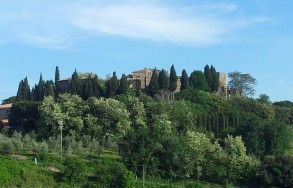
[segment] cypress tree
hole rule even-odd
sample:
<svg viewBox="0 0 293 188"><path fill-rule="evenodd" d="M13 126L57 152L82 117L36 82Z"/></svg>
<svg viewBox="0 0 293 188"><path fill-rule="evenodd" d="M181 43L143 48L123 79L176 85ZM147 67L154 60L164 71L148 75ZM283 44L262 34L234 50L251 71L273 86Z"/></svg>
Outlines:
<svg viewBox="0 0 293 188"><path fill-rule="evenodd" d="M149 84L148 91L151 96L154 97L154 95L158 93L159 89L159 85L158 78L157 70L155 68L152 73L152 76Z"/></svg>
<svg viewBox="0 0 293 188"><path fill-rule="evenodd" d="M29 86L27 77L26 77L23 82L22 89L22 95L23 99L21 100L29 100L27 101L31 100L30 86Z"/></svg>
<svg viewBox="0 0 293 188"><path fill-rule="evenodd" d="M177 81L178 79L175 68L174 69L174 65L172 65L170 69L170 76L169 87L169 91L174 92L177 88Z"/></svg>
<svg viewBox="0 0 293 188"><path fill-rule="evenodd" d="M206 65L204 68L204 73L206 81L210 89L211 89L212 83L212 78L211 71L209 65Z"/></svg>
<svg viewBox="0 0 293 188"><path fill-rule="evenodd" d="M110 79L106 81L105 85L106 89L106 93L105 96L109 98L114 96L114 93L112 88L111 79Z"/></svg>
<svg viewBox="0 0 293 188"><path fill-rule="evenodd" d="M58 82L60 79L60 75L59 68L60 67L56 66L55 73L55 96L57 97L61 91L61 87L59 82Z"/></svg>
<svg viewBox="0 0 293 188"><path fill-rule="evenodd" d="M180 81L181 82L180 91L184 91L183 90L188 88L189 86L189 80L188 75L185 69L183 69L182 74Z"/></svg>
<svg viewBox="0 0 293 188"><path fill-rule="evenodd" d="M100 83L97 75L95 74L94 78L92 79L93 91L93 96L98 97L103 94L102 93L102 92Z"/></svg>
<svg viewBox="0 0 293 188"><path fill-rule="evenodd" d="M214 69L213 64L210 69L212 78L211 89L212 92L217 92L219 87L219 77L218 72L217 74L215 67Z"/></svg>
<svg viewBox="0 0 293 188"><path fill-rule="evenodd" d="M90 74L89 74L87 79L83 82L82 93L82 97L85 101L86 100L90 97L94 96L93 83L93 77L92 79Z"/></svg>
<svg viewBox="0 0 293 188"><path fill-rule="evenodd" d="M22 91L23 85L23 78L19 83L17 94L18 95L16 95L18 100L22 100L23 98L23 89Z"/></svg>
<svg viewBox="0 0 293 188"><path fill-rule="evenodd" d="M51 79L50 81L46 81L44 85L44 96L50 96L54 97L55 96L54 87L54 83Z"/></svg>
<svg viewBox="0 0 293 188"><path fill-rule="evenodd" d="M111 78L111 86L113 94L111 95L115 95L117 92L119 86L119 82L115 71L114 70L113 75Z"/></svg>
<svg viewBox="0 0 293 188"><path fill-rule="evenodd" d="M120 80L118 91L118 94L127 94L127 93L129 89L129 85L127 80L127 76L124 74L122 74L122 76Z"/></svg>
<svg viewBox="0 0 293 188"><path fill-rule="evenodd" d="M158 76L159 89L162 90L167 91L169 87L169 79L165 70L163 68L162 71L161 70Z"/></svg>
<svg viewBox="0 0 293 188"><path fill-rule="evenodd" d="M36 97L37 101L42 101L44 98L44 83L43 78L41 73L40 75L39 82L37 86L37 95Z"/></svg>
<svg viewBox="0 0 293 188"><path fill-rule="evenodd" d="M70 83L69 90L71 94L76 94L80 95L81 86L77 71L76 72L76 68L74 72L72 75L71 81Z"/></svg>

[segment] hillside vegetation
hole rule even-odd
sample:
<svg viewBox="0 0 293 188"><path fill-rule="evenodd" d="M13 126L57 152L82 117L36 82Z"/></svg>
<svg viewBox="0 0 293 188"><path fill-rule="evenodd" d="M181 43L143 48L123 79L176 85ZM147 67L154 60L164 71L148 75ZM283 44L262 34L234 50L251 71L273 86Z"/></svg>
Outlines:
<svg viewBox="0 0 293 188"><path fill-rule="evenodd" d="M43 185L48 181L54 188L62 185L66 186L87 187L140 187L144 185L148 187L196 187L200 181L202 186L236 186L257 187L264 186L293 187L293 161L292 134L293 107L291 102L285 101L272 104L267 100L255 99L244 96L233 95L229 97L224 97L215 92L205 91L189 86L174 95L174 99L167 97L161 89L152 97L139 90L129 90L125 93L116 93L110 97L102 97L90 96L85 99L75 93L59 93L58 97L46 96L40 101L19 100L13 103L9 120L12 128L0 135L0 142L3 155L11 156L18 155L27 157L23 160L16 161L3 157L0 160L16 168L3 167L7 173L1 174L4 185L19 185L23 182L28 184L35 179ZM32 162L35 157L41 163L35 166ZM23 170L19 169L18 165L24 165ZM23 172L32 171L29 176ZM60 145L62 133L62 149Z"/></svg>

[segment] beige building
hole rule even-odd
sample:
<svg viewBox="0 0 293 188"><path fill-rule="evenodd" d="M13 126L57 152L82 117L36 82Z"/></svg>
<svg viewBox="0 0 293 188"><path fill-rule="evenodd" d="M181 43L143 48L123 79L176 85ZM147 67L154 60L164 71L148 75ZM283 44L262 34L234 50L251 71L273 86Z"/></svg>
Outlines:
<svg viewBox="0 0 293 188"><path fill-rule="evenodd" d="M8 104L0 105L0 119L4 124L8 124L8 120L10 112L11 106L12 108L12 103Z"/></svg>
<svg viewBox="0 0 293 188"><path fill-rule="evenodd" d="M138 88L145 89L147 85L148 86L152 76L153 69L146 68L144 69L132 72L132 75L129 75L128 78L130 85L131 88ZM219 79L219 87L218 91L219 93L226 94L227 92L226 80L227 78L226 73L222 73L220 72L218 73ZM178 76L177 84L177 88L175 92L179 92L180 90L181 85L180 76ZM158 69L157 71L158 75L160 71Z"/></svg>
<svg viewBox="0 0 293 188"><path fill-rule="evenodd" d="M145 69L140 70L132 72L132 75L130 75L129 74L128 79L130 83L130 87L133 88L139 88L144 89L149 85L152 75L154 69L145 68ZM156 69L157 73L159 74L160 71Z"/></svg>
<svg viewBox="0 0 293 188"><path fill-rule="evenodd" d="M227 91L227 85L226 81L227 77L226 73L222 73L220 72L218 73L219 77L219 87L218 92L222 93L226 93Z"/></svg>

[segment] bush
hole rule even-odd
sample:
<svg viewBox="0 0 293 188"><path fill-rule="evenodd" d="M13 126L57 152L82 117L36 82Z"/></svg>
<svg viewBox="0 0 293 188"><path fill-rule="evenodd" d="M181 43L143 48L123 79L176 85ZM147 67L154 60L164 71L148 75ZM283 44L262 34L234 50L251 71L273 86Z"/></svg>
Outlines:
<svg viewBox="0 0 293 188"><path fill-rule="evenodd" d="M84 183L86 179L86 166L84 162L80 159L73 157L69 157L65 159L64 166L63 179L68 183L70 183L74 185L78 185Z"/></svg>
<svg viewBox="0 0 293 188"><path fill-rule="evenodd" d="M101 187L121 188L130 188L135 187L135 181L134 174L130 171L127 170L123 164L119 163L99 162L96 167L96 171L95 175L96 175L97 182L99 182L98 186Z"/></svg>

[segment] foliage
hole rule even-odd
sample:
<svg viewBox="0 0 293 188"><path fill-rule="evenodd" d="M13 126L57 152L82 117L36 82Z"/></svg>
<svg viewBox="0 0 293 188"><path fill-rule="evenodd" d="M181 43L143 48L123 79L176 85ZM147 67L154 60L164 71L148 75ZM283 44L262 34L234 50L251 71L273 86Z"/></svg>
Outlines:
<svg viewBox="0 0 293 188"><path fill-rule="evenodd" d="M266 156L262 162L261 165L260 170L260 174L262 181L266 186L281 187L286 187L288 188L293 186L293 157L290 155L285 155L283 156L275 156L277 157L271 156Z"/></svg>
<svg viewBox="0 0 293 188"><path fill-rule="evenodd" d="M190 74L189 83L192 88L204 91L208 91L211 89L209 88L207 83L203 72L201 71L194 71Z"/></svg>
<svg viewBox="0 0 293 188"><path fill-rule="evenodd" d="M152 73L152 75L148 88L148 92L150 96L154 97L156 93L157 94L159 90L159 84L157 71L155 68Z"/></svg>
<svg viewBox="0 0 293 188"><path fill-rule="evenodd" d="M88 129L92 136L100 139L101 143L104 143L106 139L111 137L115 139L119 139L119 138L123 137L130 128L129 113L125 108L124 104L114 99L108 98L110 99L100 98L102 99L93 98L88 99L89 110L91 115L88 115L87 123Z"/></svg>
<svg viewBox="0 0 293 188"><path fill-rule="evenodd" d="M174 92L177 88L177 81L178 79L175 68L174 69L174 65L172 65L170 69L170 76L169 87L169 91Z"/></svg>
<svg viewBox="0 0 293 188"><path fill-rule="evenodd" d="M274 110L272 107L272 106L258 102L255 100L250 98L238 97L231 97L229 101L230 104L235 107L239 110L243 112L253 113L263 119L273 119L274 115Z"/></svg>
<svg viewBox="0 0 293 188"><path fill-rule="evenodd" d="M189 86L189 78L185 69L183 69L181 78L180 79L181 84L180 87L180 91L184 91L183 90L188 88Z"/></svg>
<svg viewBox="0 0 293 188"><path fill-rule="evenodd" d="M118 94L127 94L129 89L129 84L127 80L127 76L124 74L123 74L120 80L120 81L118 89Z"/></svg>
<svg viewBox="0 0 293 188"><path fill-rule="evenodd" d="M16 100L29 100L31 99L30 86L29 87L27 76L26 78L20 81L18 89L16 98L18 99Z"/></svg>
<svg viewBox="0 0 293 188"><path fill-rule="evenodd" d="M162 90L167 91L169 87L169 79L165 70L163 68L162 72L161 70L158 76L159 89Z"/></svg>
<svg viewBox="0 0 293 188"><path fill-rule="evenodd" d="M75 70L73 74L72 73L71 81L69 86L69 90L71 94L75 94L79 95L81 92L81 82L79 78L79 76L76 69Z"/></svg>
<svg viewBox="0 0 293 188"><path fill-rule="evenodd" d="M37 120L39 120L40 116L38 109L41 103L29 101L21 101L19 102L13 103L11 110L10 109L9 123L12 128L12 131L20 131L23 133L27 133L37 129Z"/></svg>
<svg viewBox="0 0 293 188"><path fill-rule="evenodd" d="M86 178L86 166L84 162L77 158L71 157L67 157L64 162L64 165L63 178L66 182L71 184L73 185L77 185L81 183L85 182Z"/></svg>
<svg viewBox="0 0 293 188"><path fill-rule="evenodd" d="M135 187L135 181L134 174L126 169L123 164L119 163L109 162L98 162L95 166L95 174L96 178L97 186L102 187L124 188L131 188Z"/></svg>
<svg viewBox="0 0 293 188"><path fill-rule="evenodd" d="M35 167L29 164L28 162L24 161L17 161L4 157L1 156L0 159L1 164L0 167L0 182L1 186L6 187L32 187L30 186L38 187L42 185L51 186L56 186L55 182L54 181L53 176L51 176L46 172Z"/></svg>
<svg viewBox="0 0 293 188"><path fill-rule="evenodd" d="M228 83L228 87L233 90L237 92L239 92L240 95L249 96L253 96L255 93L254 84L255 86L257 82L255 78L254 78L249 74L244 74L240 72L236 71L228 73L228 78L229 76L230 80Z"/></svg>
<svg viewBox="0 0 293 188"><path fill-rule="evenodd" d="M272 102L270 100L269 96L265 94L260 94L258 99L256 100L259 102L265 104L271 104Z"/></svg>

